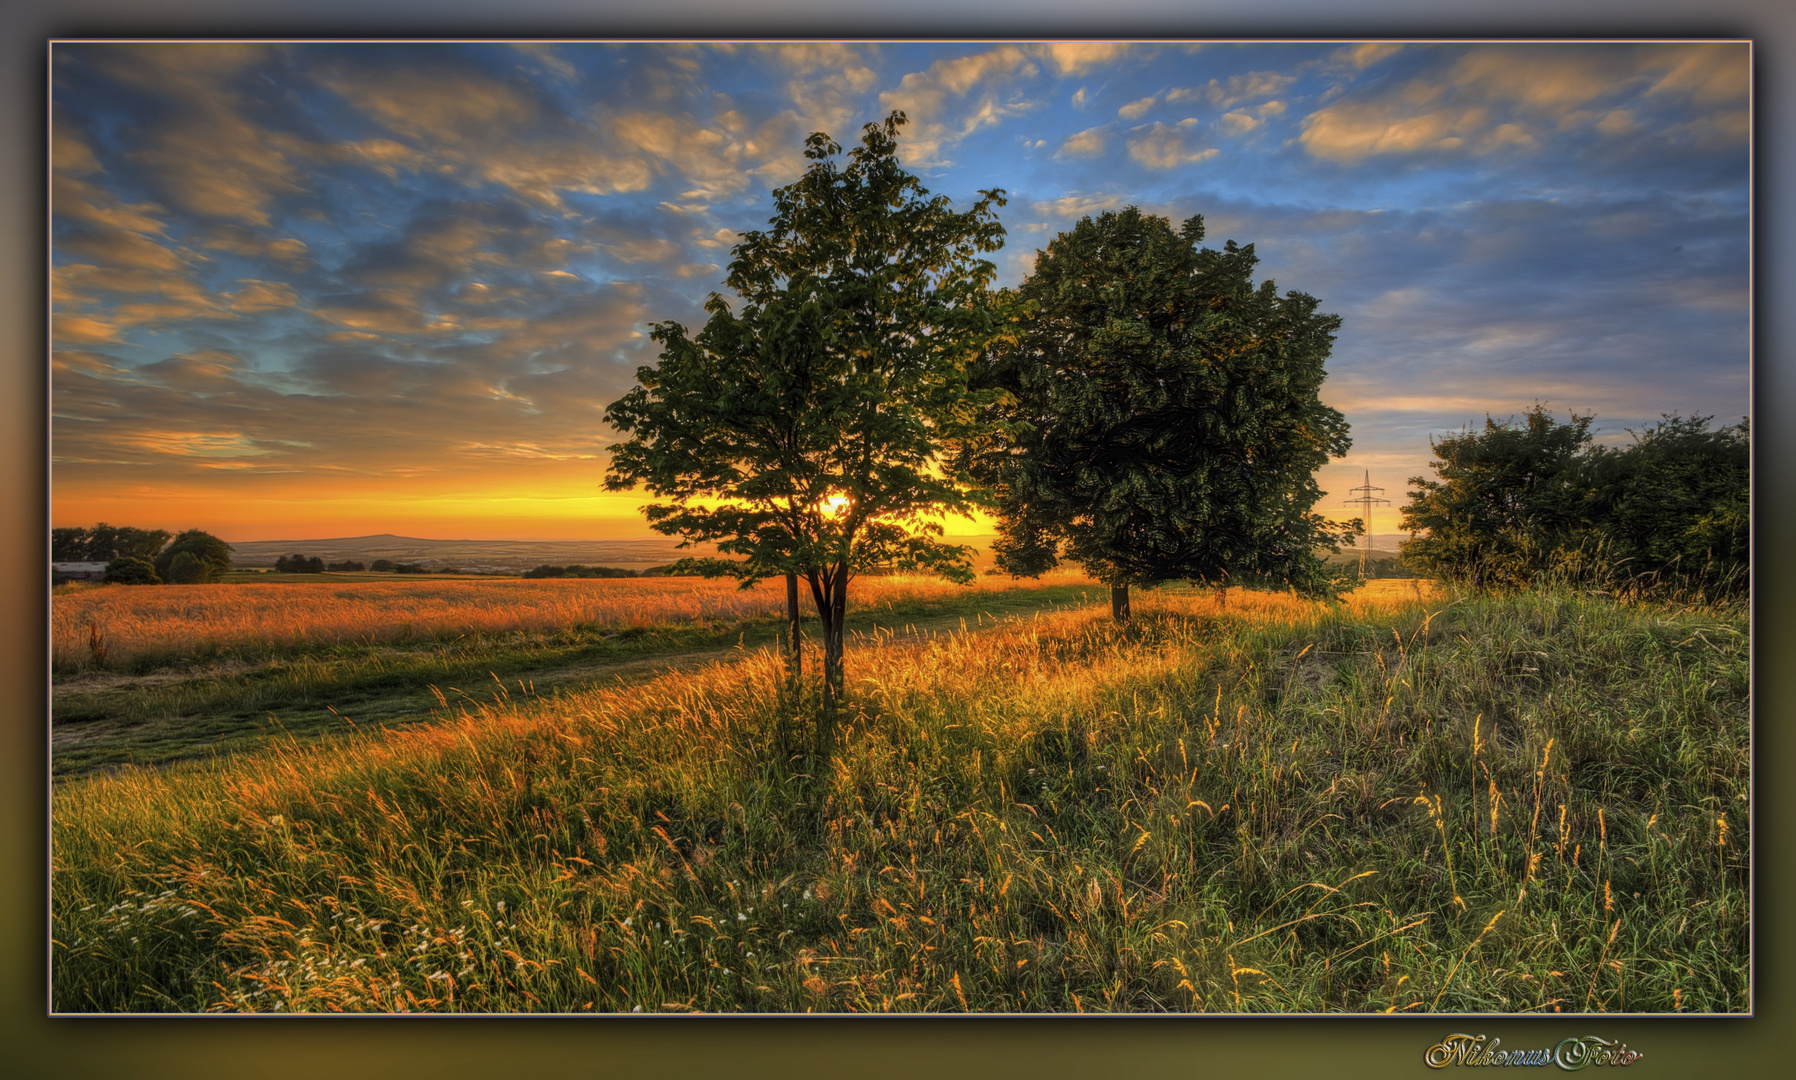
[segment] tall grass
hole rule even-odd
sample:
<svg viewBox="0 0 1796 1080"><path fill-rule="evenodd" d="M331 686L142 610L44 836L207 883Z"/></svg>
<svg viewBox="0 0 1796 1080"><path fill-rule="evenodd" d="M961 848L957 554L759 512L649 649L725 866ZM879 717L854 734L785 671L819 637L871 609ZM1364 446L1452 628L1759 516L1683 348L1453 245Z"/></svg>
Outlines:
<svg viewBox="0 0 1796 1080"><path fill-rule="evenodd" d="M53 665L62 672L172 658L353 642L402 642L474 634L549 631L576 626L628 629L677 623L771 617L783 610L783 584L765 582L747 591L726 580L682 578L313 583L179 585L156 587L106 586L64 591L53 597L51 635ZM965 594L966 589L930 576L865 577L855 583L853 601L857 609L922 602ZM974 592L1014 588L1008 579L982 579Z"/></svg>
<svg viewBox="0 0 1796 1080"><path fill-rule="evenodd" d="M798 756L808 707L786 694L776 660L754 658L638 687L466 708L428 729L272 750L220 766L79 780L57 789L53 814L53 996L56 1010L371 1011L1735 1011L1749 1008L1746 636L1742 611L1631 606L1567 593L1450 601L1393 594L1332 607L1237 591L1139 596L1135 625L1119 629L1099 610L1064 612L904 646L881 640L850 645L851 710L833 759Z"/></svg>

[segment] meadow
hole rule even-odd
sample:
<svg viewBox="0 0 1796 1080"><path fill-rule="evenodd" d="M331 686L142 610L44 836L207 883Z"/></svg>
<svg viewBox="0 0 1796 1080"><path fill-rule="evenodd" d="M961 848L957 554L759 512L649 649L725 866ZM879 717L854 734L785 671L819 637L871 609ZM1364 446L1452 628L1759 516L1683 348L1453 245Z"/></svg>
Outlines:
<svg viewBox="0 0 1796 1080"><path fill-rule="evenodd" d="M260 575L243 583L158 587L64 586L53 597L52 769L58 779L125 764L159 765L251 749L273 737L302 738L425 722L449 700L487 700L512 688L550 696L560 688L634 681L775 643L784 628L779 582L744 591L726 582L689 578L598 580L367 581L328 575ZM986 577L970 589L928 577L871 577L858 583L849 631L867 635L1082 603L1099 591L1083 575L1062 573L1029 583Z"/></svg>
<svg viewBox="0 0 1796 1080"><path fill-rule="evenodd" d="M428 724L263 745L223 760L78 777L56 785L52 818L52 1006L60 1012L634 1012L673 1011L1738 1012L1750 1008L1748 623L1745 609L1635 604L1560 589L1500 598L1432 595L1409 583L1376 582L1334 607L1272 594L1165 589L1138 593L1134 623L1119 628L1098 601L905 636L881 630L850 644L848 709L834 755L807 753L813 700L787 686L774 653L756 650L631 685L512 690L437 706Z"/></svg>
<svg viewBox="0 0 1796 1080"><path fill-rule="evenodd" d="M668 577L634 579L338 580L332 575L275 576L266 582L150 587L64 586L52 600L51 645L53 668L64 673L96 668L146 670L166 661L229 656L261 656L307 646L443 640L462 636L557 631L579 627L618 630L697 622L719 623L779 615L784 606L784 581L765 582L746 590L727 580ZM894 609L955 597L979 596L1015 589L1010 579L981 578L970 590L932 577L898 575L862 578L854 589L858 608ZM1083 582L1083 576L1063 573L1044 578L1045 584Z"/></svg>

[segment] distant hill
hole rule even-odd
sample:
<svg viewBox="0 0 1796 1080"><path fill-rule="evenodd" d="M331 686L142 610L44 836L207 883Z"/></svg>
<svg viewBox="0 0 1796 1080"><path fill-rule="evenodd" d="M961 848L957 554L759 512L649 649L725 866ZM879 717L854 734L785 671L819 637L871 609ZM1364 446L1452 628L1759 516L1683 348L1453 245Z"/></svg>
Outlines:
<svg viewBox="0 0 1796 1080"><path fill-rule="evenodd" d="M523 571L542 564L563 565L575 563L637 570L668 563L685 556L716 554L710 545L681 549L674 538L545 541L450 539L432 539L380 534L361 537L232 542L234 565L241 567L272 567L282 555L300 554L333 562L353 560L369 563L379 559L420 564L430 569L452 566L467 570Z"/></svg>

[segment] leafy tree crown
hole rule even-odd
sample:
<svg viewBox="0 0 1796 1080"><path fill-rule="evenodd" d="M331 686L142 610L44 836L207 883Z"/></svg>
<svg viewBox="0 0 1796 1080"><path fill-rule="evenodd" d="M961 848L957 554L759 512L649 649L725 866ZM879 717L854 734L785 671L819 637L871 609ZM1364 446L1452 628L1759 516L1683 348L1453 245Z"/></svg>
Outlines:
<svg viewBox="0 0 1796 1080"><path fill-rule="evenodd" d="M1351 532L1310 512L1320 495L1313 470L1349 447L1346 420L1318 397L1339 317L1318 313L1316 298L1251 280L1257 260L1252 245L1202 249L1203 218L1191 217L1179 228L1132 207L1081 221L1048 245L1014 299L1029 317L984 364L981 385L1005 392L993 415L995 434L967 445L961 463L997 490L1001 519L998 564L1014 573L1033 576L1069 557L1112 586L1183 578L1215 582L1275 582L1311 593L1331 593L1331 577L1316 552L1336 546Z"/></svg>

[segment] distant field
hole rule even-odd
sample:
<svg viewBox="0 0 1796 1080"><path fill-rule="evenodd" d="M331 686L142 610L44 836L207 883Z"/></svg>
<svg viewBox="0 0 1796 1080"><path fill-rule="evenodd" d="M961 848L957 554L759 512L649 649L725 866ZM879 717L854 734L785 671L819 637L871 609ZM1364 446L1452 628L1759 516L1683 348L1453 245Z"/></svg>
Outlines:
<svg viewBox="0 0 1796 1080"><path fill-rule="evenodd" d="M269 575L269 582L150 587L80 586L59 590L52 600L52 659L59 670L128 665L159 659L250 652L307 645L431 640L447 636L592 627L617 629L774 616L784 610L784 581L765 582L745 591L731 581L696 578L485 580L436 575L346 581L327 575ZM964 587L927 576L864 577L852 586L851 604L859 610L1015 589L1009 578L984 578ZM1064 584L1088 580L1073 572L1045 576L1037 585Z"/></svg>

